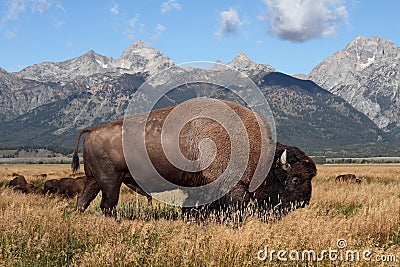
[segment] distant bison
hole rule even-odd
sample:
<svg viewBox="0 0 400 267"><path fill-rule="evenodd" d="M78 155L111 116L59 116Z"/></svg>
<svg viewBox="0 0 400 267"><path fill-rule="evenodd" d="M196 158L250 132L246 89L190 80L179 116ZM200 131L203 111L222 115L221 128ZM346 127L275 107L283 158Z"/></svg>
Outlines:
<svg viewBox="0 0 400 267"><path fill-rule="evenodd" d="M27 182L24 176L16 173L14 173L12 174L13 178L9 183L8 186L13 187L18 186L16 185L26 184Z"/></svg>
<svg viewBox="0 0 400 267"><path fill-rule="evenodd" d="M81 192L83 188L84 181L84 177L79 177L77 178L70 178L52 179L45 182L44 187L44 193L47 194L57 194L67 198L69 198L73 197Z"/></svg>
<svg viewBox="0 0 400 267"><path fill-rule="evenodd" d="M337 176L335 179L336 182L341 182L354 183L361 184L361 179L357 178L355 174L344 174Z"/></svg>
<svg viewBox="0 0 400 267"><path fill-rule="evenodd" d="M254 199L265 209L274 208L282 210L289 210L308 205L311 195L311 180L316 174L316 167L313 161L302 151L298 148L277 143L274 163L263 183L253 192L249 192L249 187L256 169L261 149L259 118L257 114L243 106L227 101L222 101L227 105L239 116L247 132L250 145L250 151L247 169L235 187L222 198L210 205L216 207L223 205L245 205ZM81 135L88 133L84 140L83 157L86 177L84 188L78 196L77 209L83 212L101 189L102 192L101 209L107 216L115 216L115 208L118 202L121 183L125 183L139 193L146 194L129 174L129 170L124 157L122 141L122 128L125 121L121 119L105 125L94 126L83 129L79 132L73 157L72 168L73 173L79 168L78 147ZM161 130L164 122L174 106L151 111L148 118L145 132L147 152L151 161L155 168L164 178L173 183L181 186L192 187L201 186L215 181L228 164L231 146L229 137L220 124L207 118L200 118L189 121L180 132L178 142L182 153L190 157L199 158L198 145L202 139L211 138L217 147L216 159L204 170L197 172L186 172L175 167L167 160L160 142ZM139 121L145 114L134 115ZM135 134L135 129L125 128L124 130L132 130L132 134ZM138 160L142 159L139 154Z"/></svg>
<svg viewBox="0 0 400 267"><path fill-rule="evenodd" d="M33 193L36 194L43 194L43 190L40 188L28 183L27 182L24 176L19 174L13 173L14 179L10 181L8 185L14 189L16 191L20 191L27 194Z"/></svg>

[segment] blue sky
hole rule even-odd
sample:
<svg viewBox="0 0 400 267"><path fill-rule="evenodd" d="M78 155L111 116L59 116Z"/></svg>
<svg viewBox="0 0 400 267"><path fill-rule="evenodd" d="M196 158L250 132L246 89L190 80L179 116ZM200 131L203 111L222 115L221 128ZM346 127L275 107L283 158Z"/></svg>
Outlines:
<svg viewBox="0 0 400 267"><path fill-rule="evenodd" d="M254 61L270 65L282 72L290 74L307 73L322 60L344 47L352 40L360 35L368 37L377 35L393 41L396 45L400 46L400 0L374 1L338 0L234 0L230 1L212 0L142 0L119 1L115 0L103 1L87 0L83 1L51 0L1 0L0 5L0 66L10 72L18 71L27 66L46 61L62 61L79 56L90 50L94 50L102 55L118 58L124 50L137 40L142 39L152 46L158 49L177 63L193 61L212 61L221 60L224 64L230 61L242 50Z"/></svg>

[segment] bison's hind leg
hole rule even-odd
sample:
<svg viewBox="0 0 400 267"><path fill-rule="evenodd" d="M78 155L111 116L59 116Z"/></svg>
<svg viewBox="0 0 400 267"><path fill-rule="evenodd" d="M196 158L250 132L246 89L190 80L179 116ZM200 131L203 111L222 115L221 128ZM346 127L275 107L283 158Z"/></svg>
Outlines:
<svg viewBox="0 0 400 267"><path fill-rule="evenodd" d="M100 188L97 182L94 178L90 170L85 166L85 172L86 176L84 180L84 185L83 189L78 195L78 197L76 209L81 212L84 212L89 205L92 200L96 197L100 190Z"/></svg>
<svg viewBox="0 0 400 267"><path fill-rule="evenodd" d="M100 207L105 216L110 217L116 217L116 205L117 207L120 192L120 188L122 183L123 177L122 173L111 170L104 170L96 176L101 192L102 190L102 197Z"/></svg>

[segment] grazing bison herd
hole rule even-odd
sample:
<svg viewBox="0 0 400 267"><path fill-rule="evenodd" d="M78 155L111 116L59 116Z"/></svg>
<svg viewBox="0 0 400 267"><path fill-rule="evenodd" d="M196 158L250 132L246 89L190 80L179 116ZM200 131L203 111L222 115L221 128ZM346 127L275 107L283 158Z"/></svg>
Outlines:
<svg viewBox="0 0 400 267"><path fill-rule="evenodd" d="M59 195L66 198L71 198L77 195L83 188L83 184L84 176L79 177L75 178L67 178L55 179L47 180L44 184L43 188L34 185L27 182L24 176L20 174L12 173L13 178L8 184L8 186L13 188L16 191L20 191L27 194L54 194Z"/></svg>
<svg viewBox="0 0 400 267"><path fill-rule="evenodd" d="M9 184L16 190L26 193L43 194L56 194L69 198L78 195L76 209L83 213L101 190L102 194L100 207L106 216L116 216L116 208L122 183L141 195L146 196L150 204L153 196L141 188L134 178L135 170L131 173L123 153L123 131L124 119L105 124L86 128L80 131L78 136L71 166L73 175L79 168L78 148L80 137L86 133L83 146L83 155L85 176L74 178L66 178L47 180L42 188L29 184L22 175L15 174ZM310 201L312 189L311 182L317 171L315 163L299 148L276 142L273 157L272 166L259 187L254 191L249 188L256 169L257 161L261 156L262 145L259 124L258 115L244 107L229 101L222 101L234 110L244 123L248 135L250 146L250 153L247 168L235 186L226 194L217 200L195 209L205 211L223 209L227 207L245 208L250 203L256 203L258 210L272 211L283 215L292 210L306 206ZM227 165L225 157L229 157L229 152L216 153L216 163L212 163L206 168L194 173L190 173L179 169L166 160L161 142L161 129L168 115L175 107L168 107L150 112L145 129L146 141L145 145L148 150L148 155L154 167L166 180L180 186L193 187L199 187L215 181ZM210 138L214 141L217 148L221 147L229 151L229 140L219 124L212 120L200 118L189 122L187 127L182 129L177 142L185 155L194 155L198 157L199 139ZM336 181L361 184L361 180L351 174L337 176ZM182 214L186 215L193 211L193 208L183 205ZM42 174L44 180L48 175ZM144 116L140 114L134 116Z"/></svg>

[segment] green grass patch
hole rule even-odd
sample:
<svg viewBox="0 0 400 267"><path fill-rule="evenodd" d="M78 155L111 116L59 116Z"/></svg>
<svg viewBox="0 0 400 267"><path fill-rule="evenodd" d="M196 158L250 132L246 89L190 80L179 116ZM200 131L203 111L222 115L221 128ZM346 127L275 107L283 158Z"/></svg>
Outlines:
<svg viewBox="0 0 400 267"><path fill-rule="evenodd" d="M42 180L42 179L40 180L34 180L30 182L32 184L37 187L42 188L40 187L44 187L44 185L47 180Z"/></svg>
<svg viewBox="0 0 400 267"><path fill-rule="evenodd" d="M357 214L358 210L359 210L362 208L362 204L354 202L349 202L351 203L336 203L330 206L328 210L332 210L336 213L342 214L345 218L348 218Z"/></svg>

